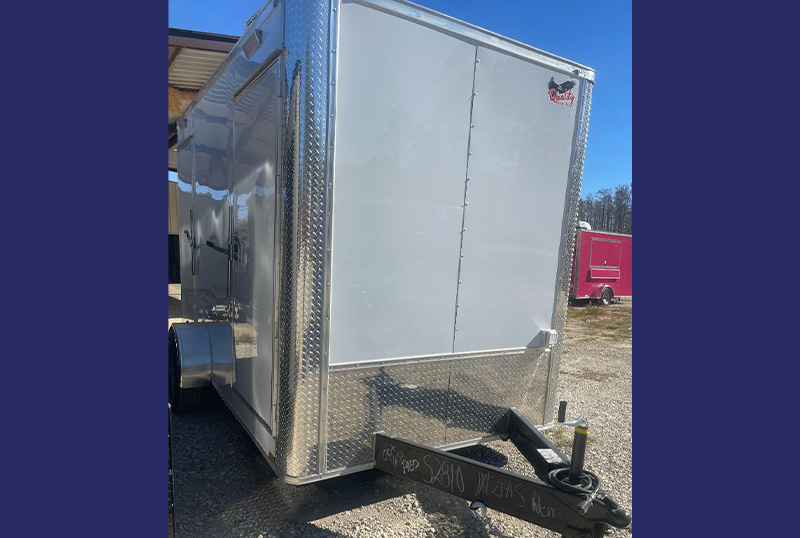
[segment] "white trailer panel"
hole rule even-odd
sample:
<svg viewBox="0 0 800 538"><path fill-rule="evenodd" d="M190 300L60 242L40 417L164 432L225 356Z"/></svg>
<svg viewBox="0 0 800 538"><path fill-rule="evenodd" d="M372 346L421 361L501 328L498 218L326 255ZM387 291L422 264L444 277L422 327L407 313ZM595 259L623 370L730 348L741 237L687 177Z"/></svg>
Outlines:
<svg viewBox="0 0 800 538"><path fill-rule="evenodd" d="M337 112L334 178L330 364L448 353L453 351L454 318L469 131L470 108L476 47L454 37L359 4L344 3L341 14L337 85Z"/></svg>
<svg viewBox="0 0 800 538"><path fill-rule="evenodd" d="M560 106L550 100L546 90L553 70L504 53L482 47L478 47L470 150L459 293L455 352L461 352L542 346L541 332L554 329L560 245L563 239L560 233L570 186L570 170L576 124L576 106Z"/></svg>

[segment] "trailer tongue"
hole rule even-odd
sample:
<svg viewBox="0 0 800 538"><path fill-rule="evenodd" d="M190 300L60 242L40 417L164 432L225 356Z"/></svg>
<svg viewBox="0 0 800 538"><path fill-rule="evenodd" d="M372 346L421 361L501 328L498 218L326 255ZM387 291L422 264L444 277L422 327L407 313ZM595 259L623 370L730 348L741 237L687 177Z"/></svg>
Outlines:
<svg viewBox="0 0 800 538"><path fill-rule="evenodd" d="M494 428L503 440L510 440L529 462L540 480L520 475L464 457L416 443L379 434L375 435L375 468L427 485L470 501L472 509L494 509L562 534L565 538L599 538L610 532L609 526L627 529L631 524L631 516L605 493L597 476L582 468L589 423L583 417L564 423L575 427L575 431L571 461L550 442L527 420L512 408L503 417ZM558 420L563 423L565 407L562 402Z"/></svg>

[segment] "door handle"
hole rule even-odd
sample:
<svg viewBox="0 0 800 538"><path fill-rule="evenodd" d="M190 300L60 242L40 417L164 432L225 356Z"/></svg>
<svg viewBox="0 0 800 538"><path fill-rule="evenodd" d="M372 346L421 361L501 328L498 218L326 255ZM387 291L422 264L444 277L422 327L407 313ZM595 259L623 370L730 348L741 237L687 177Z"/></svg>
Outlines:
<svg viewBox="0 0 800 538"><path fill-rule="evenodd" d="M228 255L231 254L229 250L216 245L212 242L210 241L206 241L206 245L218 252Z"/></svg>
<svg viewBox="0 0 800 538"><path fill-rule="evenodd" d="M196 256L197 248L195 232L195 227L194 210L192 208L189 212L190 216L190 230L183 230L189 242L191 250L191 274L196 275L197 266L196 265Z"/></svg>

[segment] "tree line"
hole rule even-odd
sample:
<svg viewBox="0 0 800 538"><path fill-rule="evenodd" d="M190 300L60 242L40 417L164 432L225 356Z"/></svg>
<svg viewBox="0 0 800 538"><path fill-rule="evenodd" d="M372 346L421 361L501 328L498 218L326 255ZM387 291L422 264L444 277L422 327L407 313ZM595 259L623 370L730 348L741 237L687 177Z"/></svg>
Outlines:
<svg viewBox="0 0 800 538"><path fill-rule="evenodd" d="M607 188L587 195L580 200L578 220L589 222L593 230L606 231L616 233L632 234L632 184L622 184L613 189Z"/></svg>

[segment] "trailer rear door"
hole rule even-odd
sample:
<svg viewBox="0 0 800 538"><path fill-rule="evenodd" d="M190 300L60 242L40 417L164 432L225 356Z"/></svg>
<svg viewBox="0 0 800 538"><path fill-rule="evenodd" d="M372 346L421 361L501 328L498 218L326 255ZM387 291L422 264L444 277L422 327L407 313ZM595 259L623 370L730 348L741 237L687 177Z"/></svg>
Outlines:
<svg viewBox="0 0 800 538"><path fill-rule="evenodd" d="M567 192L574 135L582 80L570 93L575 100L552 101L548 93L548 84L552 76L561 84L571 77L498 51L478 46L473 105L464 218L464 227L454 352L517 348L537 345L540 331L552 328L561 234Z"/></svg>

